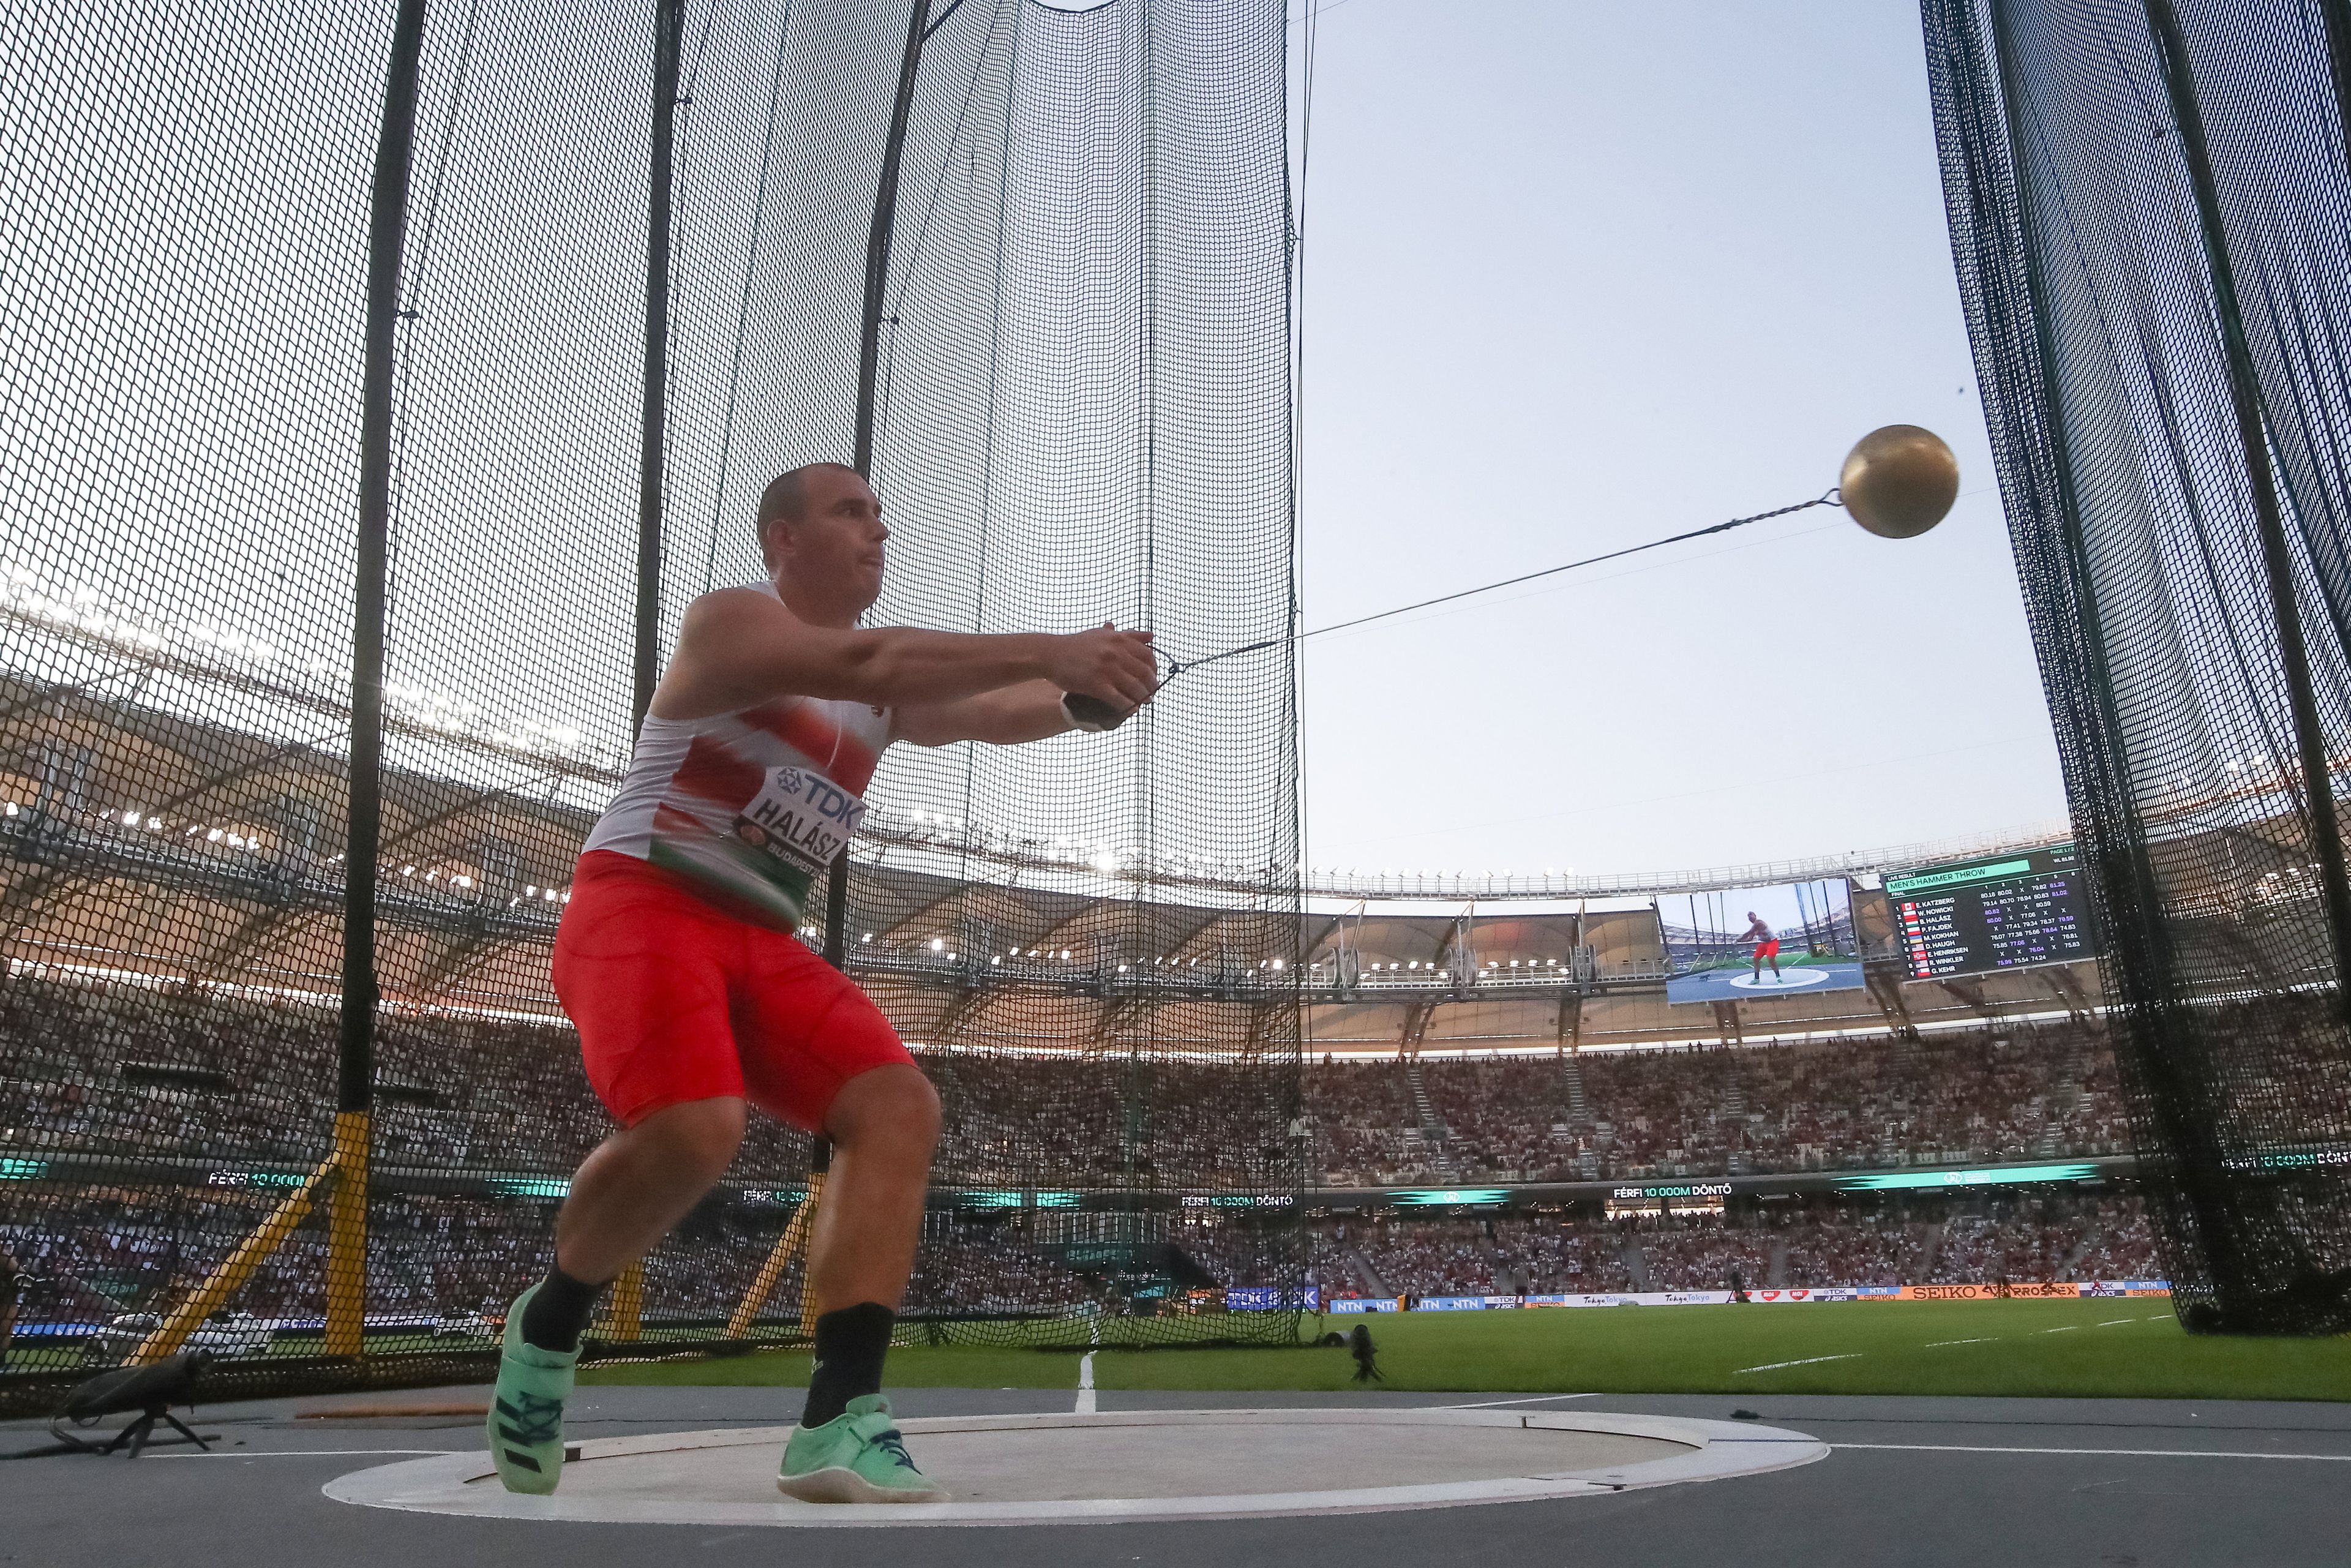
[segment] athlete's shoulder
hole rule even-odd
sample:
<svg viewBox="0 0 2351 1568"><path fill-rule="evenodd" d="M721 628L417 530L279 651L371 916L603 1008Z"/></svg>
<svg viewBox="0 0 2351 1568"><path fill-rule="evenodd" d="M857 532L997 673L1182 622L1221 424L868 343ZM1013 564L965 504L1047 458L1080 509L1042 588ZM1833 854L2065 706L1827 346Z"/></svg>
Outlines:
<svg viewBox="0 0 2351 1568"><path fill-rule="evenodd" d="M687 614L702 612L773 613L779 612L786 615L791 614L772 582L757 582L718 588L701 594L688 604Z"/></svg>

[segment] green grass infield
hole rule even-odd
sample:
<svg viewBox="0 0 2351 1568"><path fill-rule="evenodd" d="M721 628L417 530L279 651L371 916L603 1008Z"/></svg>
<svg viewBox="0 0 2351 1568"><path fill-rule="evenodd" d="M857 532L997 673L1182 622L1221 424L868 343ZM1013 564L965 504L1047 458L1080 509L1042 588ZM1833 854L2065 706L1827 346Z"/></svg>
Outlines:
<svg viewBox="0 0 2351 1568"><path fill-rule="evenodd" d="M1939 1395L2351 1400L2351 1341L2192 1337L2180 1329L2164 1298L2089 1300L1542 1309L1327 1318L1331 1330L1369 1322L1387 1389L1439 1392ZM1358 1387L1345 1350L1313 1348L1106 1351L1096 1358L1095 1383L1102 1390L1343 1391ZM897 1386L1075 1388L1079 1354L1003 1348L914 1346L892 1352L889 1382ZM805 1353L775 1353L722 1359L601 1364L581 1371L586 1384L795 1385L809 1375Z"/></svg>

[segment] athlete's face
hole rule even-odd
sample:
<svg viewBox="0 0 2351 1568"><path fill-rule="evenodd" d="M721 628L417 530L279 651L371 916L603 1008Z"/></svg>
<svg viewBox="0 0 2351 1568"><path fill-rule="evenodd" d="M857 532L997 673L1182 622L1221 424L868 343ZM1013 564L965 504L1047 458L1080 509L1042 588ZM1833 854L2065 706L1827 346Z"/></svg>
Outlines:
<svg viewBox="0 0 2351 1568"><path fill-rule="evenodd" d="M882 521L880 502L863 478L852 472L827 468L810 474L805 484L806 505L799 520L773 524L771 537L776 567L803 591L818 595L846 609L852 619L872 605L880 594L888 530Z"/></svg>

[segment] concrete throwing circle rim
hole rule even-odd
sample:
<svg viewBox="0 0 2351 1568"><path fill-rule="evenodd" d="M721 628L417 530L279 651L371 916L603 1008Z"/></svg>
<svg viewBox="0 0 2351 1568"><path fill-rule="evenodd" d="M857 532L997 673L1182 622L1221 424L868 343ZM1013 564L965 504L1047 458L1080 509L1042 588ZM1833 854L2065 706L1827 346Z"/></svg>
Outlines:
<svg viewBox="0 0 2351 1568"><path fill-rule="evenodd" d="M1680 1454L1619 1466L1417 1485L1167 1497L1117 1497L883 1506L807 1504L784 1497L712 1500L517 1495L497 1487L487 1452L463 1452L366 1469L340 1476L321 1488L327 1497L355 1505L465 1517L531 1519L576 1522L713 1524L810 1528L1013 1525L1275 1517L1383 1511L1582 1497L1769 1472L1824 1458L1828 1446L1809 1435L1750 1424L1585 1412L1431 1407L1362 1410L1341 1408L1224 1409L917 1418L899 1422L910 1437L925 1434L1230 1426L1312 1426L1510 1428L1639 1438L1680 1446ZM583 1441L573 1465L755 1444L780 1448L788 1427L703 1430Z"/></svg>

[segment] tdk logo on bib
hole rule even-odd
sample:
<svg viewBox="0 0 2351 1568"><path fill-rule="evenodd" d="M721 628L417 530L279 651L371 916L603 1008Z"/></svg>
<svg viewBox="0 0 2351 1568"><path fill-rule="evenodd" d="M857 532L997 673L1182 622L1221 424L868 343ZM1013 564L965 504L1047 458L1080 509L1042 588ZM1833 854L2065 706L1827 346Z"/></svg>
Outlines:
<svg viewBox="0 0 2351 1568"><path fill-rule="evenodd" d="M862 800L818 773L796 768L781 767L768 769L761 788L736 820L736 835L744 841L814 873L823 871L854 836L865 810Z"/></svg>

